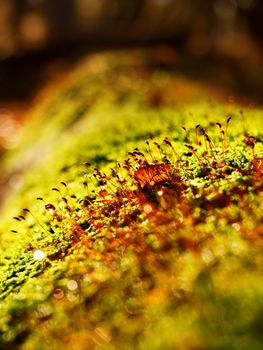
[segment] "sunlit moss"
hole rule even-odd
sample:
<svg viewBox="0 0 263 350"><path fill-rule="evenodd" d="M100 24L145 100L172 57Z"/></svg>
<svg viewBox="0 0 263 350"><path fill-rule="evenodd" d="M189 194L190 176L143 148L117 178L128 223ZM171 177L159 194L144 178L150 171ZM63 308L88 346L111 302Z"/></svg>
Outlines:
<svg viewBox="0 0 263 350"><path fill-rule="evenodd" d="M148 66L145 58L123 54L118 56L106 54L82 64L56 92L52 87L32 111L34 121L29 121L21 147L7 156L4 165L22 172L20 187L11 194L4 210L1 235L0 280L0 347L18 347L22 349L106 349L262 349L261 324L263 292L262 265L262 141L259 127L262 115L261 109L244 109L241 115L239 106L208 101L207 94L195 83L186 82L180 77L180 87L175 73ZM252 152L246 133L257 138ZM227 128L226 122L231 113L232 119ZM41 259L36 258L36 252L42 252ZM224 134L220 130L216 122L220 123ZM12 215L19 219L11 220Z"/></svg>

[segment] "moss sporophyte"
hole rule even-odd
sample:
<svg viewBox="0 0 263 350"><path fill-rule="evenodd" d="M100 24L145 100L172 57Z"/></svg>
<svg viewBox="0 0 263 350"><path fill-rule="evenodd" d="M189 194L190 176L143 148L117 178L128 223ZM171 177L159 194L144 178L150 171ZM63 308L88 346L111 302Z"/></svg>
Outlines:
<svg viewBox="0 0 263 350"><path fill-rule="evenodd" d="M0 280L0 349L42 350L55 349L109 349L164 350L217 349L246 350L263 348L262 327L263 304L262 203L263 184L262 137L259 126L262 115L261 109L239 111L239 107L217 104L202 102L196 85L186 84L191 101L185 106L178 97L174 104L174 93L166 98L165 92L169 86L171 91L178 90L175 79L159 68L153 73L140 62L132 67L113 65L114 61L110 55L110 64L98 56L87 69L81 69L77 76L50 101L50 97L35 110L37 117L34 122L44 132L34 149L19 152L8 160L8 164L38 159L40 163L24 171L20 186L9 200L13 219L1 229ZM160 104L152 106L154 90L158 90ZM87 111L72 124L72 120L85 106ZM35 137L30 131L34 129L31 124L26 135L32 141ZM102 89L109 82L110 88Z"/></svg>
<svg viewBox="0 0 263 350"><path fill-rule="evenodd" d="M219 130L219 141L210 139L209 130L196 126L194 135L188 134L186 148L187 152L175 149L174 142L166 137L160 143L152 138L146 142L146 149L142 150L136 147L125 161L105 173L96 167L92 176L94 180L82 180L85 194L73 192L68 184L62 180L59 187L51 188L58 196L55 204L48 203L41 197L37 197L38 202L43 202L44 211L40 219L30 209L24 208L22 214L14 217L17 224L13 232L29 238L24 254L28 251L27 259L33 258L28 275L33 277L39 273L47 273L53 264L77 257L79 266L74 267L64 286L63 278L64 272L60 270L57 283L55 279L45 298L52 303L58 303L65 299L74 304L73 311L79 313L78 308L83 307L87 311L107 313L107 305L99 306L98 301L109 288L111 309L115 291L112 283L120 283L126 273L136 274L130 282L140 281L141 285L137 291L123 289L123 299L117 303L123 312L133 315L141 314L146 306L144 298L150 298L154 290L158 291L161 277L166 269L172 269L170 259L175 259L179 265L182 258L191 252L194 259L200 259L196 274L203 273L219 262L222 249L214 236L219 227L232 227L239 235L240 240L258 239L262 225L257 210L257 204L262 191L262 159L255 154L256 137L246 135L240 145L242 157L231 150L227 137L227 129L223 130L221 124L217 123ZM176 303L187 297L194 287L191 283L196 283L190 277L188 288L184 287L178 282L172 286L168 286L173 280L166 278L166 286L161 297L162 302ZM2 298L12 298L13 292L23 289L23 281L13 272L2 281ZM27 333L30 322L41 324L43 318L30 315L26 324ZM247 224L246 214L249 209L251 217L259 223L249 228ZM113 336L111 327L118 327L108 319L107 331ZM89 316L89 322L101 323L98 319L92 321L93 316ZM130 303L130 298L134 298L136 293L136 304ZM128 259L126 268L122 267L124 259ZM92 163L85 163L88 169L92 167ZM173 297L167 295L168 291L173 291ZM251 206L251 195L256 202ZM144 315L142 320L136 322L144 324ZM155 277L149 269L151 265L153 270ZM114 315L117 310L110 310ZM3 327L2 332L4 338L5 332ZM95 266L99 262L99 269ZM122 310L123 302L126 306Z"/></svg>

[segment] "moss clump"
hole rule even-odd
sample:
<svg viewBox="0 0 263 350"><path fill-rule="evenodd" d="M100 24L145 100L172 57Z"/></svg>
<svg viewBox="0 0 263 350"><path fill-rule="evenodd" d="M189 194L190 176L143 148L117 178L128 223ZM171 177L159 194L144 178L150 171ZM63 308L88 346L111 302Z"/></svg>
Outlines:
<svg viewBox="0 0 263 350"><path fill-rule="evenodd" d="M27 159L23 166L22 184L17 192L12 194L6 206L1 239L0 284L0 347L11 347L23 349L129 349L261 349L263 345L261 316L263 311L262 246L262 139L259 130L261 111L256 109L239 111L239 106L208 103L205 92L166 69L151 65L146 55L118 53L98 56L81 65L50 100L51 91L33 111L35 127L43 131L37 135L29 129L22 147L7 158L4 164L17 170L18 159ZM31 170L23 169L27 164L31 164ZM5 218L15 216L12 222ZM36 250L41 252L40 259L36 254ZM182 103L178 95L181 90Z"/></svg>

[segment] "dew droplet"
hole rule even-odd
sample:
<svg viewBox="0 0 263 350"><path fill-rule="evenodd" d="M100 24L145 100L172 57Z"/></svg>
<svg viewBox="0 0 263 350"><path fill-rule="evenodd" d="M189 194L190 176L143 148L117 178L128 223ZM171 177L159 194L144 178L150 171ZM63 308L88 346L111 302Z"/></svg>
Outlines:
<svg viewBox="0 0 263 350"><path fill-rule="evenodd" d="M152 206L149 204L145 204L147 205L144 205L143 209L146 214L150 214L153 210Z"/></svg>
<svg viewBox="0 0 263 350"><path fill-rule="evenodd" d="M77 294L69 292L66 296L68 301L73 302L74 302L78 301L78 297L79 298Z"/></svg>
<svg viewBox="0 0 263 350"><path fill-rule="evenodd" d="M64 298L64 293L62 289L58 288L56 288L53 293L54 298L58 300L60 300Z"/></svg>
<svg viewBox="0 0 263 350"><path fill-rule="evenodd" d="M78 283L74 280L69 280L67 284L67 288L71 291L75 291L78 287Z"/></svg>
<svg viewBox="0 0 263 350"><path fill-rule="evenodd" d="M236 223L233 223L232 226L236 231L240 231L240 224Z"/></svg>
<svg viewBox="0 0 263 350"><path fill-rule="evenodd" d="M36 250L33 254L34 259L38 261L39 261L43 260L46 256L47 255L43 252L45 251L40 250Z"/></svg>

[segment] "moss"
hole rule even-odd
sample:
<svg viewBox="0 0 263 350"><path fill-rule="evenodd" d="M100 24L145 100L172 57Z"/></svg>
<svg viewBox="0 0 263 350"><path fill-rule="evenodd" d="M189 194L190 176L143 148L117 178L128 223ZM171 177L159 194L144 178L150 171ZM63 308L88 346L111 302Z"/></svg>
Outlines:
<svg viewBox="0 0 263 350"><path fill-rule="evenodd" d="M79 65L63 84L49 88L31 111L32 115L20 148L5 157L5 167L21 172L21 186L11 194L4 210L1 232L0 285L0 347L11 347L24 349L106 349L128 348L137 349L260 349L263 345L260 319L262 312L263 281L261 276L262 262L262 161L263 147L259 129L262 113L260 109L246 109L240 114L240 106L220 102L208 103L208 93L195 83L185 80L174 72L148 66L150 58L137 52L99 55ZM37 249L45 254L40 262L33 256ZM246 138L252 134L256 139L254 147ZM233 118L227 127L227 118L231 114ZM14 215L18 220L9 220Z"/></svg>

